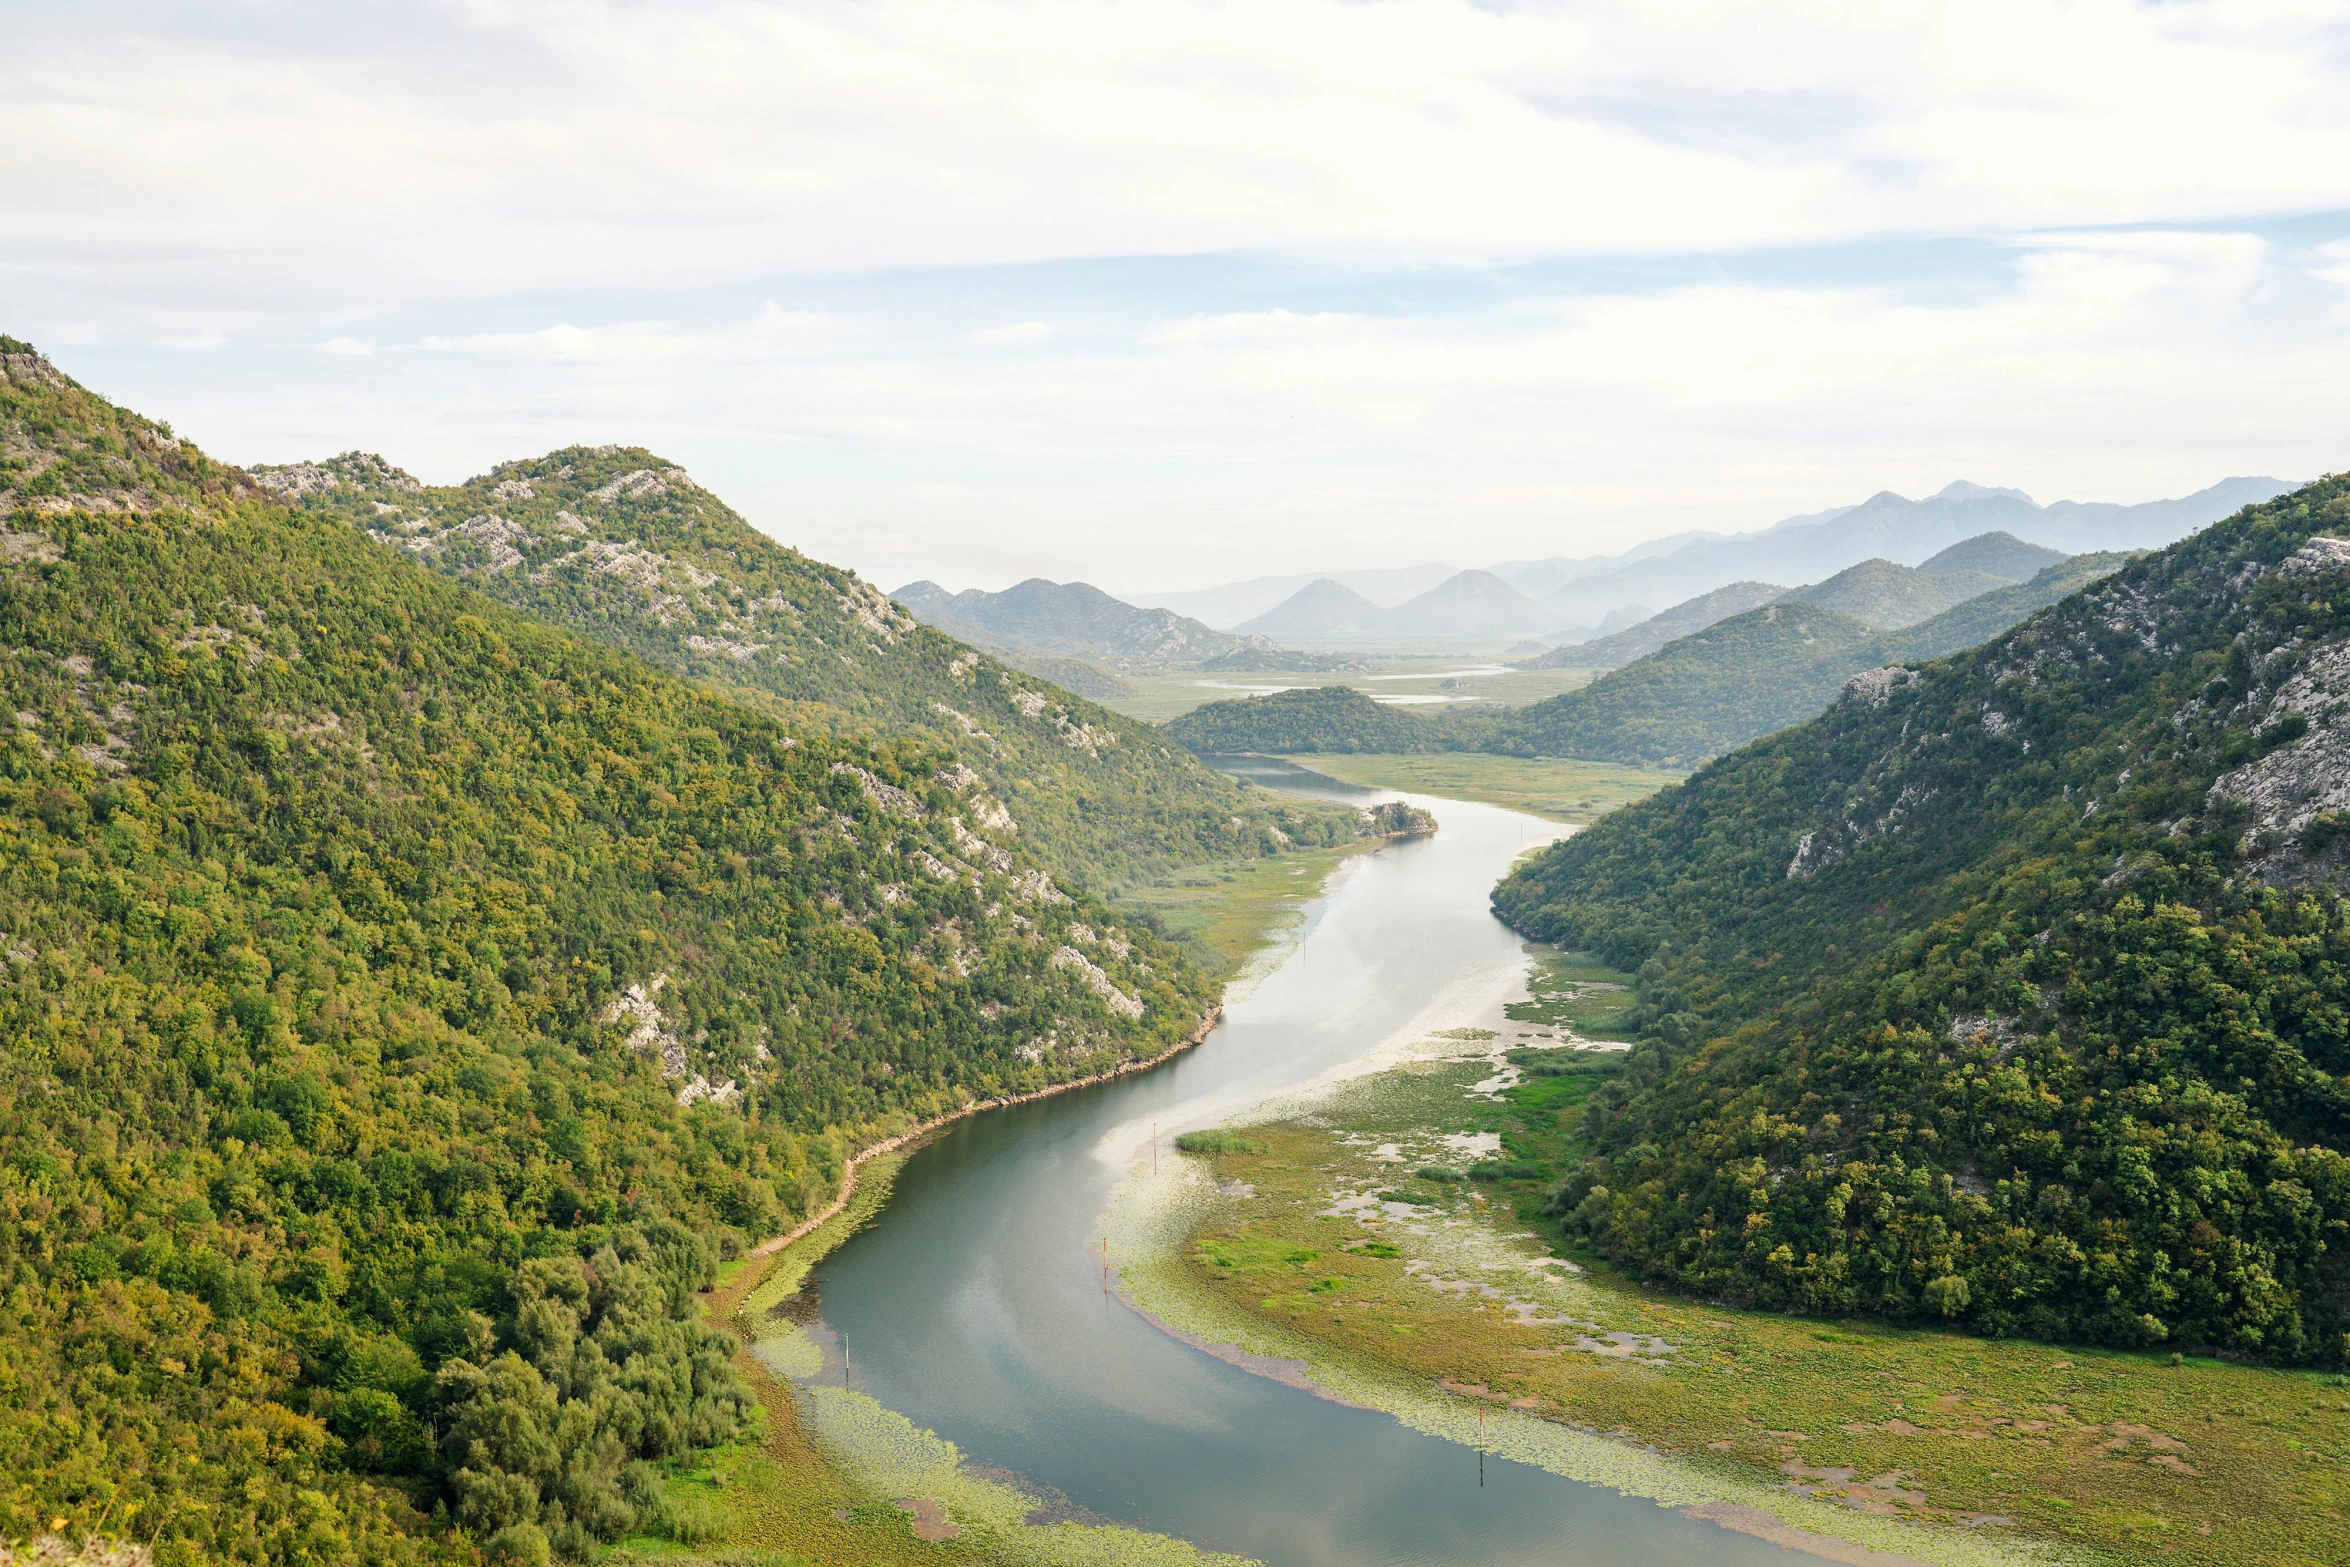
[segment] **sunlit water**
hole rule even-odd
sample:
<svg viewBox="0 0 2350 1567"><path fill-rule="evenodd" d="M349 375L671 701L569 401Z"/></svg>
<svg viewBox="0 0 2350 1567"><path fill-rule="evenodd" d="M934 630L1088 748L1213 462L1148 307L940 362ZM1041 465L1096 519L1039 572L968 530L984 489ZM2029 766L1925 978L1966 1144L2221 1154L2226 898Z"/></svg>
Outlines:
<svg viewBox="0 0 2350 1567"><path fill-rule="evenodd" d="M1780 1565L1804 1558L1640 1500L1493 1458L1462 1447L1238 1369L1169 1337L1108 1293L1089 1240L1121 1174L1179 1129L1208 1123L1370 1051L1466 973L1526 962L1520 942L1489 914L1488 892L1519 852L1556 836L1555 825L1489 806L1417 799L1440 816L1441 832L1354 860L1307 912L1302 937L1279 966L1234 1003L1204 1044L1153 1072L966 1121L910 1159L883 1214L815 1272L824 1322L846 1337L856 1388L957 1444L973 1461L1016 1471L1101 1516L1285 1567L1353 1567L1357 1564ZM1235 762L1264 782L1294 787L1311 777L1281 763Z"/></svg>

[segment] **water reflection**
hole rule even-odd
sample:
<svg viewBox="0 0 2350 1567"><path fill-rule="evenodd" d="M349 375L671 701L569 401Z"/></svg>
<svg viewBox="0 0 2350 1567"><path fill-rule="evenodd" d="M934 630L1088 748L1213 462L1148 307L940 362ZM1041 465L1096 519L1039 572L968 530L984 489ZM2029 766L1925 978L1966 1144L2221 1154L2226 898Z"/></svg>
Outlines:
<svg viewBox="0 0 2350 1567"><path fill-rule="evenodd" d="M1488 889L1526 843L1556 836L1560 828L1493 807L1414 798L1438 813L1441 831L1348 862L1289 958L1232 1009L1208 1042L1155 1072L966 1121L907 1162L884 1214L816 1270L823 1317L854 1343L858 1386L983 1463L1016 1471L1098 1515L1288 1567L1464 1564L1653 1567L1694 1562L1788 1567L1789 1553L1641 1501L1492 1458L1479 1485L1479 1455L1373 1411L1343 1406L1247 1373L1168 1337L1104 1292L1089 1238L1116 1182L1150 1137L1213 1120L1370 1051L1464 973L1526 961L1519 942L1488 913ZM1255 782L1359 802L1387 792L1349 787L1273 757L1216 757L1215 764Z"/></svg>

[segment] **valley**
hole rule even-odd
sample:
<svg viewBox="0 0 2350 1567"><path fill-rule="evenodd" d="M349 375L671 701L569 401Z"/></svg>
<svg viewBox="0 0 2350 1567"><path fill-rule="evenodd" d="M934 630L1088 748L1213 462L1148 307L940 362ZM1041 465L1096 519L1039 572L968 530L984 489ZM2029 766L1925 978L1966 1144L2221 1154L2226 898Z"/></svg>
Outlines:
<svg viewBox="0 0 2350 1567"><path fill-rule="evenodd" d="M13 720L0 781L0 932L8 937L0 1350L24 1394L0 1413L28 1482L0 1505L8 1531L125 1529L151 1561L1172 1562L1743 1562L1877 1550L1911 1561L2327 1560L2343 1548L2345 1159L2341 578L2350 561L2343 483L2314 484L2152 552L2067 555L1998 530L1962 535L1916 567L1871 557L1798 588L1713 589L1554 652L1400 643L1293 650L1046 581L907 607L760 534L678 468L637 447L572 447L435 487L374 456L235 469L0 338L0 615ZM1502 578L1471 573L1409 601L1477 625ZM1287 689L1179 708L1206 681ZM1107 677L1108 706L1038 673Z"/></svg>
<svg viewBox="0 0 2350 1567"><path fill-rule="evenodd" d="M10 17L0 358L0 1567L2347 1567L2350 1550L2350 357L2350 58L2340 6L1701 7L1361 0L325 6L17 3Z"/></svg>

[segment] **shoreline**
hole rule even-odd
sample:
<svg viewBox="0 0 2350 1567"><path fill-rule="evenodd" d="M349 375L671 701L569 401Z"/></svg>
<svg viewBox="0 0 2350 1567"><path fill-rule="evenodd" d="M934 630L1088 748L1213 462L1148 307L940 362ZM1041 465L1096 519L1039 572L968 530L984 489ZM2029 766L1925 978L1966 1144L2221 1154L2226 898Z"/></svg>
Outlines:
<svg viewBox="0 0 2350 1567"><path fill-rule="evenodd" d="M856 1193L858 1168L869 1160L897 1151L956 1122L982 1112L1029 1103L1152 1069L1205 1041L1222 1019L1225 1006L1218 1000L1185 1035L1162 1052L1108 1069L1020 1094L977 1100L867 1146L845 1160L842 1185L833 1202L792 1228L747 1250L746 1258L774 1257L847 1210Z"/></svg>
<svg viewBox="0 0 2350 1567"><path fill-rule="evenodd" d="M975 1101L859 1150L845 1161L842 1186L832 1203L786 1232L758 1243L744 1254L748 1260L775 1256L846 1210L855 1195L857 1168L870 1159L908 1147L911 1143L975 1114L1037 1101L1154 1068L1205 1041L1222 1019L1226 1003L1220 998L1204 1013L1189 1033L1157 1055L1128 1062L1114 1068L1020 1094ZM1344 847L1351 852L1373 851L1391 841L1433 834L1439 827L1432 825L1426 828L1370 835Z"/></svg>

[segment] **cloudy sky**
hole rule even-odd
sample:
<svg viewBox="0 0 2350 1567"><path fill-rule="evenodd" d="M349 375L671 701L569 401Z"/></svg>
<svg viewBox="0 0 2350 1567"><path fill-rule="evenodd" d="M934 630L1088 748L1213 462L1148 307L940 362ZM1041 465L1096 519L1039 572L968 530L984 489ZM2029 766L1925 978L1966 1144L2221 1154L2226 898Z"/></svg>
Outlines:
<svg viewBox="0 0 2350 1567"><path fill-rule="evenodd" d="M1888 488L1919 495L1957 476L2078 499L2149 500L2243 473L2299 479L2350 466L2350 10L2340 3L1512 3L1508 0L834 0L765 4L0 0L11 68L0 106L0 329L35 341L78 378L242 463L369 448L435 481L575 441L643 443L682 463L772 533L893 587L914 576L995 588L1034 573L1137 592L1281 571L1591 553L1684 527L1745 528Z"/></svg>

